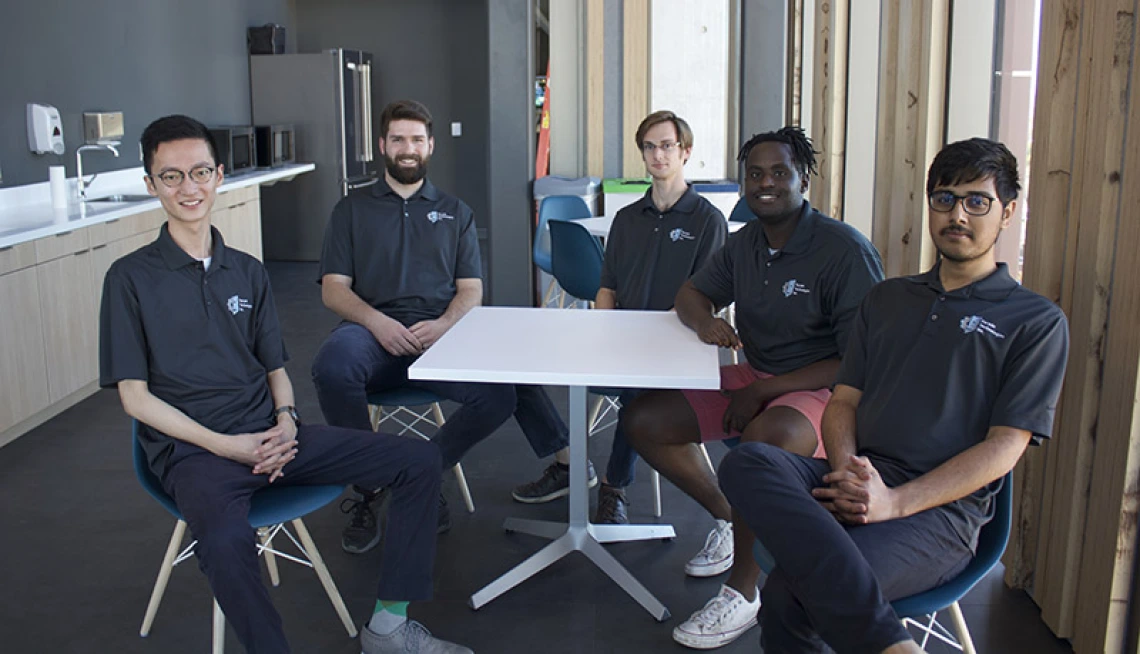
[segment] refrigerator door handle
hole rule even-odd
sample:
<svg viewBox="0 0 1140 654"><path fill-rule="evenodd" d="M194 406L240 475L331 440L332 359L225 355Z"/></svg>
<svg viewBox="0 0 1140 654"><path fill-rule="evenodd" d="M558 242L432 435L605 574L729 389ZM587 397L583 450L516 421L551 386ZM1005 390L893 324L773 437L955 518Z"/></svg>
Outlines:
<svg viewBox="0 0 1140 654"><path fill-rule="evenodd" d="M362 94L363 103L362 118L365 145L363 149L364 157L364 161L372 161L374 157L373 147L372 124L372 108L371 67L371 63L363 63L360 68L363 89Z"/></svg>
<svg viewBox="0 0 1140 654"><path fill-rule="evenodd" d="M353 121L355 141L355 158L358 162L367 160L365 152L366 142L361 114L363 105L362 92L362 66L352 62L346 62L346 67L352 72L353 80Z"/></svg>

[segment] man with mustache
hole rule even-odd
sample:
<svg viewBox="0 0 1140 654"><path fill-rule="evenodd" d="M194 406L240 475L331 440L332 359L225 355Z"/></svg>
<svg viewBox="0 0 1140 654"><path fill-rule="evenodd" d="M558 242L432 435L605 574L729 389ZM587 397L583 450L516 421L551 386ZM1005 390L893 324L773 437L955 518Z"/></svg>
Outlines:
<svg viewBox="0 0 1140 654"><path fill-rule="evenodd" d="M762 442L805 456L823 456L819 424L859 302L883 274L878 252L856 229L817 212L803 197L817 163L811 142L799 127L790 127L753 136L740 150L739 159L744 165L744 197L756 219L736 233L677 293L675 307L679 318L705 342L742 350L747 362L721 368L721 391L655 391L641 396L622 412L630 441L647 462L702 505L718 521L701 549L684 568L689 576L710 577L732 570L720 592L673 631L674 640L692 648L711 649L730 643L754 625L760 605L757 587L760 571L750 554L754 536L736 517L717 485L716 476L699 451L698 443L739 437L743 442ZM714 313L735 302L737 330Z"/></svg>
<svg viewBox="0 0 1140 654"><path fill-rule="evenodd" d="M769 652L919 652L888 603L942 584L956 576L972 558L980 528L993 517L992 500L1028 445L1049 437L1067 359L1068 334L1065 316L1055 304L1021 286L995 258L994 244L1014 216L1019 188L1016 159L1002 143L976 138L947 145L934 159L928 173L929 231L941 258L928 273L887 280L870 291L858 311L823 423L827 460L811 459L760 443L746 443L727 455L720 468L721 486L732 505L776 562L763 588L761 644Z"/></svg>
<svg viewBox="0 0 1140 654"><path fill-rule="evenodd" d="M460 200L436 188L425 176L434 146L431 115L422 103L403 99L390 104L382 111L379 147L385 163L384 177L372 186L349 194L335 206L326 231L319 278L324 304L344 319L325 340L313 361L312 375L324 417L330 425L369 430L367 393L405 385L427 390L461 405L433 439L441 449L443 470L453 467L465 453L514 414L538 457L568 455L568 430L542 388L533 386L458 382L408 381L407 367L482 299L481 263L473 211ZM357 487L361 499L348 502L345 508L352 518L342 537L342 548L351 553L363 553L380 541L374 506L382 493ZM444 499L440 496L440 532L450 527Z"/></svg>

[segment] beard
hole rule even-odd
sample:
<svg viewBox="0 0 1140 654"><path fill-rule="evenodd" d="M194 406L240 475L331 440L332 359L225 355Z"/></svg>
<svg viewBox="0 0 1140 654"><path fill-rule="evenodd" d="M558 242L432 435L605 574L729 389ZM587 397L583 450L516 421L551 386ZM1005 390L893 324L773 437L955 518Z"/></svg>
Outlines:
<svg viewBox="0 0 1140 654"><path fill-rule="evenodd" d="M416 164L413 168L400 165L397 161L389 156L385 155L385 166L388 173L391 177L401 184L407 185L416 183L422 180L426 175L428 162L431 158L422 158L418 155L405 155L403 158L410 156L416 160Z"/></svg>
<svg viewBox="0 0 1140 654"><path fill-rule="evenodd" d="M966 263L980 258L988 254L996 246L996 242L1001 233L1000 230L989 245L983 249L963 254L951 252L936 245L936 249L941 257L957 263ZM975 232L967 232L973 241ZM949 230L943 230L942 234L946 234Z"/></svg>

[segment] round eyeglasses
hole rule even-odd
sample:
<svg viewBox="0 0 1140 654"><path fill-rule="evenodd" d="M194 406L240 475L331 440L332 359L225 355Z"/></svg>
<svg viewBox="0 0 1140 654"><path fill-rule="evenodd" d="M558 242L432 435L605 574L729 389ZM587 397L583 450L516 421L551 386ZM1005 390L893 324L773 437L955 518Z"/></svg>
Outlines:
<svg viewBox="0 0 1140 654"><path fill-rule="evenodd" d="M156 178L162 182L165 187L172 188L177 188L182 184L188 173L178 170L168 170L156 175L151 175L152 179ZM208 166L199 166L190 170L188 174L189 178L196 184L205 184L210 182L213 178L216 168Z"/></svg>
<svg viewBox="0 0 1140 654"><path fill-rule="evenodd" d="M662 151L664 154L668 154L681 145L680 142L674 141L664 142L657 144L647 141L642 143L641 149L644 153L651 154L658 150Z"/></svg>
<svg viewBox="0 0 1140 654"><path fill-rule="evenodd" d="M953 211L956 204L960 201L964 212L970 215L980 216L988 213L995 198L981 193L968 193L964 195L958 195L948 191L937 191L929 194L928 201L930 209L935 212L946 213Z"/></svg>

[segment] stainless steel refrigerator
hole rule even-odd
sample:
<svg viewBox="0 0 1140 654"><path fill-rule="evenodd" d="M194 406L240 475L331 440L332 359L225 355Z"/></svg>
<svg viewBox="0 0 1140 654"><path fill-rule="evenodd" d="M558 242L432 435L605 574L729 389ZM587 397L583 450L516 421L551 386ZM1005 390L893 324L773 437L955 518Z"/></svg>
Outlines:
<svg viewBox="0 0 1140 654"><path fill-rule="evenodd" d="M250 57L252 121L255 125L294 124L296 161L316 163L316 170L296 177L292 182L262 188L262 231L264 258L274 260L319 261L325 227L333 207L349 190L374 184L377 179L374 158L376 145L372 131L372 54L355 50L336 49L314 54L256 55Z"/></svg>

